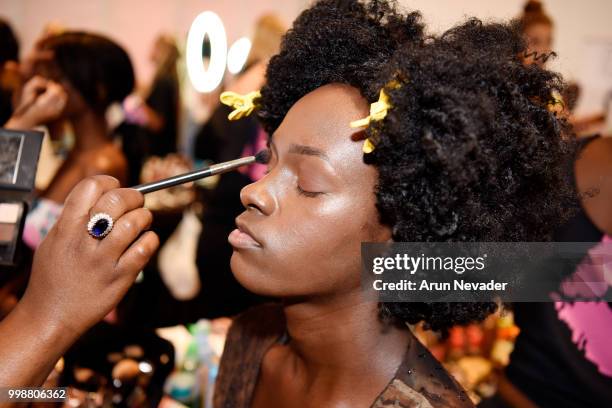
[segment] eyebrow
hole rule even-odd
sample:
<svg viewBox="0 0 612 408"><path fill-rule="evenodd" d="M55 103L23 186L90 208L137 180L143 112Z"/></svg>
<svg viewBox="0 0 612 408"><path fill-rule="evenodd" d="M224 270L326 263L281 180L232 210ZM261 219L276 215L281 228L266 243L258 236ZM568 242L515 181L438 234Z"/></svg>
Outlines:
<svg viewBox="0 0 612 408"><path fill-rule="evenodd" d="M291 144L288 153L298 154L318 157L324 160L330 162L329 158L326 153L319 149L315 148L311 146L294 144Z"/></svg>

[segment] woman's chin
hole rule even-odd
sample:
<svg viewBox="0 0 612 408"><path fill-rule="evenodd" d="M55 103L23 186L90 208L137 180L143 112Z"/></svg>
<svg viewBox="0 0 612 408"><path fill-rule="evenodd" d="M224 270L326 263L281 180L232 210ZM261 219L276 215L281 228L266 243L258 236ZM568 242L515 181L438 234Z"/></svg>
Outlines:
<svg viewBox="0 0 612 408"><path fill-rule="evenodd" d="M240 251L234 250L231 258L230 265L233 274L236 279L243 287L251 292L261 296L272 297L277 297L280 295L271 289L271 280L269 276L267 276L266 272L249 260L247 255Z"/></svg>
<svg viewBox="0 0 612 408"><path fill-rule="evenodd" d="M312 279L304 279L300 272L292 269L292 265L279 265L273 261L260 256L249 251L234 249L230 262L230 267L235 278L244 288L253 293L264 297L284 299L297 298L301 299L325 295L338 291L337 283L326 278L322 280ZM356 285L359 286L359 280Z"/></svg>

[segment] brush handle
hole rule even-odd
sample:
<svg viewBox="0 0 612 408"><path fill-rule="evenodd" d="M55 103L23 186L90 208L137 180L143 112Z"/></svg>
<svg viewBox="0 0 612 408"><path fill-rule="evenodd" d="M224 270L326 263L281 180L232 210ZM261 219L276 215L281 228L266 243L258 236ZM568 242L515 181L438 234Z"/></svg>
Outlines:
<svg viewBox="0 0 612 408"><path fill-rule="evenodd" d="M145 194L193 181L234 170L242 166L252 164L256 162L256 156L249 156L221 163L216 164L203 168L161 180L135 186L131 188Z"/></svg>

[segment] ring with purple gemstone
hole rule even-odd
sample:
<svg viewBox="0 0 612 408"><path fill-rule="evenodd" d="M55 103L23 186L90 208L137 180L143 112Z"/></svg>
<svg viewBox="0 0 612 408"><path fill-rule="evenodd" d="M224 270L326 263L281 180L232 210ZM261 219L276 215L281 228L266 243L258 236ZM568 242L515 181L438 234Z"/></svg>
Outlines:
<svg viewBox="0 0 612 408"><path fill-rule="evenodd" d="M87 225L87 229L90 235L95 238L99 239L103 238L109 234L113 227L114 222L111 216L105 213L95 213L90 219Z"/></svg>

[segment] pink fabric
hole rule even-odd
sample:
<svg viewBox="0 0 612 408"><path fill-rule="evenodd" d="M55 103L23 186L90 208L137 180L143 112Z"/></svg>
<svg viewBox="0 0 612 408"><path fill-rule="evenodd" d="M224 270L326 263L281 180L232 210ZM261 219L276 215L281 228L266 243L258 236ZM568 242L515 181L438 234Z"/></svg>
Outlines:
<svg viewBox="0 0 612 408"><path fill-rule="evenodd" d="M259 127L257 136L255 142L247 145L243 151L242 156L251 156L256 154L267 147L267 141L268 137L265 131L260 127ZM239 171L244 174L248 176L252 181L256 181L263 177L268 166L261 164L254 164L249 166L241 168Z"/></svg>
<svg viewBox="0 0 612 408"><path fill-rule="evenodd" d="M29 212L26 218L23 236L23 240L31 249L35 250L40 244L58 219L63 209L63 205L50 200L41 198L35 201L33 208Z"/></svg>
<svg viewBox="0 0 612 408"><path fill-rule="evenodd" d="M572 333L572 340L580 350L584 352L587 359L596 365L601 374L612 377L612 347L610 343L612 336L612 310L606 302L555 302L555 307L559 319L567 324ZM600 244L590 252L590 256L595 260L591 263L586 262L580 265L570 281L563 285L564 292L568 294L604 294L610 282L610 274L612 270L612 238L605 236Z"/></svg>

